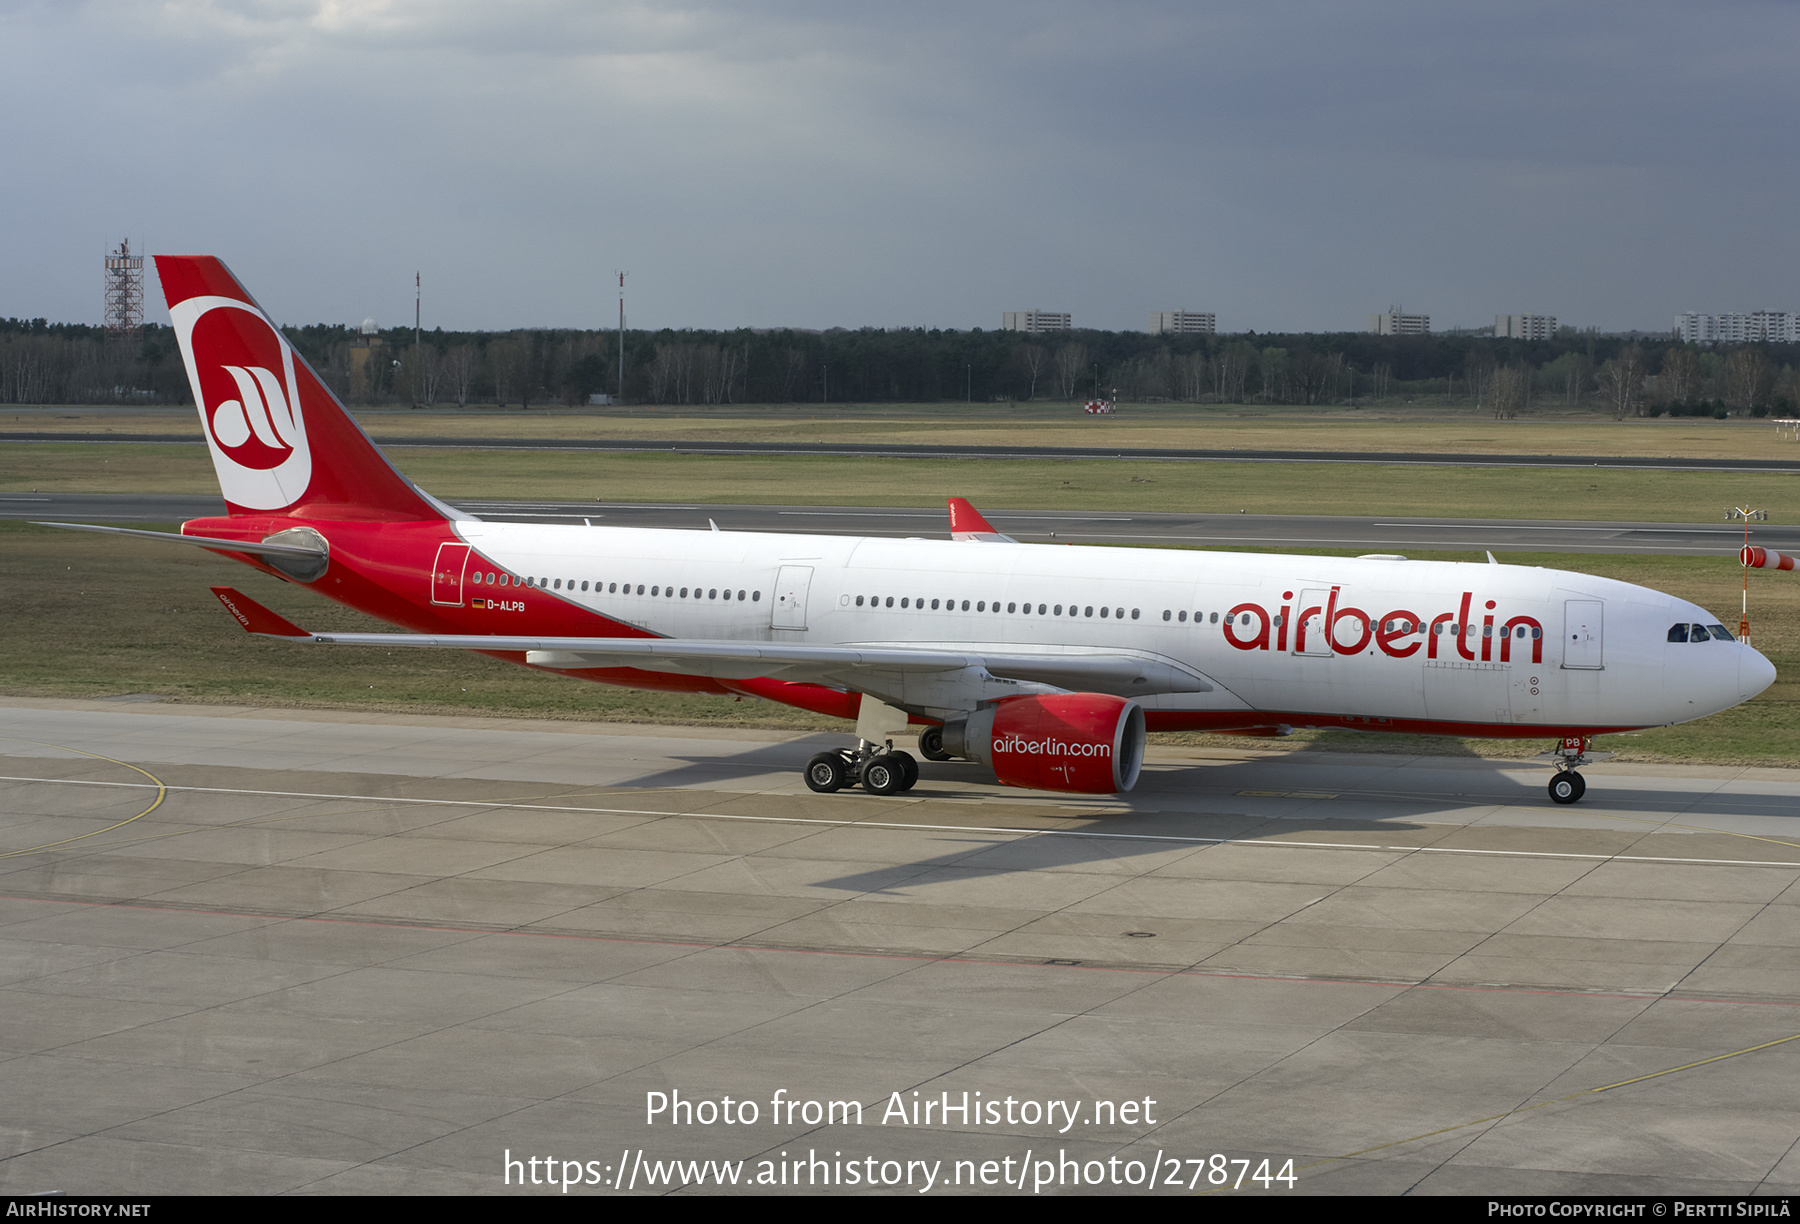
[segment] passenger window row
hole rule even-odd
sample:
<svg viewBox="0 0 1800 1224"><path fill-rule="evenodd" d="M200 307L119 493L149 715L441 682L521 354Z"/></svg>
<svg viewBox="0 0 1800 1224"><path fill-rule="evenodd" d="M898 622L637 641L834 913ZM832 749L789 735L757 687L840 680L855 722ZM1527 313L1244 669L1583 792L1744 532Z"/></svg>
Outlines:
<svg viewBox="0 0 1800 1224"><path fill-rule="evenodd" d="M1035 604L1035 615L1075 616L1098 617L1104 619L1124 619L1128 615L1125 608L1087 606ZM915 609L927 610L927 598L857 595L854 602L854 607ZM977 601L933 598L929 600L929 610L991 612L997 615L1003 611L1000 601ZM1005 604L1004 612L1010 614L1029 615L1034 613L1034 604L1014 602ZM1130 619L1139 619L1140 609L1130 609Z"/></svg>
<svg viewBox="0 0 1800 1224"><path fill-rule="evenodd" d="M1477 627L1472 623L1462 625L1451 623L1435 623L1429 627L1432 634L1440 636L1447 633L1451 636L1467 635L1474 636ZM1541 638L1543 633L1541 627L1521 625L1515 626L1515 637L1522 639L1528 636L1534 639ZM1495 631L1493 625L1482 625L1482 637L1495 637ZM1412 629L1405 629L1400 632L1423 632L1425 627L1421 624ZM1503 637L1507 636L1506 626L1501 626L1498 636ZM1410 622L1386 622L1386 624L1406 624Z"/></svg>
<svg viewBox="0 0 1800 1224"><path fill-rule="evenodd" d="M1426 627L1423 623L1404 619L1389 619L1381 623L1381 632L1407 634L1424 632ZM1430 627L1432 634L1457 636L1465 632L1474 635L1474 624L1466 625L1437 623ZM1195 611L1192 615L1194 624L1220 624L1220 614ZM1164 610L1163 621L1187 622L1187 611ZM1234 619L1240 626L1249 627L1253 621L1252 613L1244 613ZM1279 628L1286 622L1282 614L1275 614L1270 618L1271 626ZM1520 638L1528 637L1527 626L1518 625L1515 634ZM1535 639L1542 636L1542 628L1530 627L1529 636ZM1494 637L1494 626L1484 625L1482 629L1483 636ZM1225 625L1233 624L1233 617L1227 615ZM1677 640L1672 629L1670 641ZM1500 636L1506 636L1503 627Z"/></svg>
<svg viewBox="0 0 1800 1224"><path fill-rule="evenodd" d="M591 581L569 579L526 576L521 578L503 573L475 573L470 580L477 585L512 585L535 586L541 589L589 592ZM648 594L654 597L760 602L760 590L738 590L734 592L728 588L712 588L663 586L659 584L648 587ZM592 581L591 588L593 593L646 595L646 585L640 584Z"/></svg>

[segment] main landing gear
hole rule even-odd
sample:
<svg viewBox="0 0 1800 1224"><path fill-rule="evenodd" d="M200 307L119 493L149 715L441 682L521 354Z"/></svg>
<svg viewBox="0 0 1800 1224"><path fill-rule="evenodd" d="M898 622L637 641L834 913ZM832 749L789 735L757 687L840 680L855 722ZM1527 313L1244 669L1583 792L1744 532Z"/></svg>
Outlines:
<svg viewBox="0 0 1800 1224"><path fill-rule="evenodd" d="M859 740L857 748L820 753L811 758L805 767L804 776L807 786L817 793L833 793L847 786L861 785L866 792L879 795L890 795L910 791L919 778L918 762L907 752L893 750L891 741L879 742Z"/></svg>
<svg viewBox="0 0 1800 1224"><path fill-rule="evenodd" d="M1556 765L1557 772L1548 783L1548 793L1551 800L1560 805L1574 804L1583 797L1586 787L1585 780L1576 770L1577 766L1586 763L1585 754L1592 740L1585 736L1569 736L1563 738L1555 750L1559 759Z"/></svg>

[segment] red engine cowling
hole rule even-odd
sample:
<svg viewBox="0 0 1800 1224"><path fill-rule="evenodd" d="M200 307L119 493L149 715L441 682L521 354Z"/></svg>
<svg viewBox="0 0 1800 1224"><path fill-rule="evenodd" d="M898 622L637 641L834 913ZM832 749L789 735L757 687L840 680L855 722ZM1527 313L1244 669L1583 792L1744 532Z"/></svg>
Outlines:
<svg viewBox="0 0 1800 1224"><path fill-rule="evenodd" d="M975 712L965 721L945 724L945 747L955 754L973 758L989 766L1001 784L1025 788L1092 794L1129 792L1140 774L1145 744L1145 719L1142 709L1134 701L1104 694L1073 693L1010 698Z"/></svg>

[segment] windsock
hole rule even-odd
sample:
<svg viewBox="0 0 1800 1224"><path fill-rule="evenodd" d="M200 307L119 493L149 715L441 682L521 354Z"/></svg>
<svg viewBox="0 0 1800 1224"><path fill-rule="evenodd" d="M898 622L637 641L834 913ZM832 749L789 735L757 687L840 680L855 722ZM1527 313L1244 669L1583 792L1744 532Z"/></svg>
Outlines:
<svg viewBox="0 0 1800 1224"><path fill-rule="evenodd" d="M1741 551L1741 561L1748 568L1766 568L1790 571L1796 569L1796 558L1773 550L1769 550L1759 546L1745 546Z"/></svg>

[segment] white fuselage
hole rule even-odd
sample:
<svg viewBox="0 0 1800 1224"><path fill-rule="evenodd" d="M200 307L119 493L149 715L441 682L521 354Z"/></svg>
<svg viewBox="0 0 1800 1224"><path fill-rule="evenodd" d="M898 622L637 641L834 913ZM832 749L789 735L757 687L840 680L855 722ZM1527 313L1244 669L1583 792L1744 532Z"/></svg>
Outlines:
<svg viewBox="0 0 1800 1224"><path fill-rule="evenodd" d="M1210 681L1211 691L1152 694L1140 700L1149 713L1259 711L1360 723L1372 730L1426 728L1465 733L1651 726L1685 721L1731 707L1768 687L1775 669L1751 647L1729 640L1670 641L1670 626L1718 623L1698 606L1642 587L1569 572L1504 565L1024 544L459 522L453 528L473 548L458 594L486 612L487 633L520 633L503 575L654 635L688 639L1125 653L1173 663Z"/></svg>

